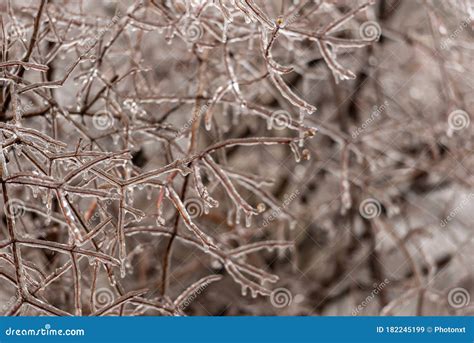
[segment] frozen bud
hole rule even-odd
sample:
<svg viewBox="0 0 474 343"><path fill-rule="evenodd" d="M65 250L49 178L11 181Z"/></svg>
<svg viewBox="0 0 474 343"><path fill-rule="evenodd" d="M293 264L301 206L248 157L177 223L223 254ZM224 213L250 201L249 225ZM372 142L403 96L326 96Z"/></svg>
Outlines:
<svg viewBox="0 0 474 343"><path fill-rule="evenodd" d="M283 27L285 22L283 17L281 16L280 16L276 19L276 23L278 27Z"/></svg>
<svg viewBox="0 0 474 343"><path fill-rule="evenodd" d="M308 149L304 149L302 152L302 159L305 160L310 160L311 156L311 154L309 150Z"/></svg>
<svg viewBox="0 0 474 343"><path fill-rule="evenodd" d="M305 132L305 138L314 137L316 135L317 131L317 129L315 128L311 128L306 131Z"/></svg>

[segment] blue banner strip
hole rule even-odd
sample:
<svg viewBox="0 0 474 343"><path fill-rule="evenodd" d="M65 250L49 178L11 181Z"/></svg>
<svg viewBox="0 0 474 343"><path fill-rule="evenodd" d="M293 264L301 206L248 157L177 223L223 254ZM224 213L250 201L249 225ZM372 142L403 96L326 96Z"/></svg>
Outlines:
<svg viewBox="0 0 474 343"><path fill-rule="evenodd" d="M178 317L22 317L1 317L0 322L0 343L17 342L178 342L246 342L289 342L293 343L302 342L429 342L474 342L474 317Z"/></svg>

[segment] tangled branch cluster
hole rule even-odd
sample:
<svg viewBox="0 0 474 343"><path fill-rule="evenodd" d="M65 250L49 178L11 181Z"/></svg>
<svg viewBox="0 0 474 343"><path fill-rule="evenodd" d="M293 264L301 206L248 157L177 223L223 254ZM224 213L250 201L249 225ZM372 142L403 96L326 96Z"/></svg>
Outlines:
<svg viewBox="0 0 474 343"><path fill-rule="evenodd" d="M425 33L403 32L391 22L408 9L396 2L207 0L171 1L148 0L115 2L35 0L19 2L9 0L1 6L0 178L2 183L3 217L0 233L0 297L6 298L0 309L6 315L137 315L331 313L334 298L345 304L375 287L381 313L390 313L413 297L418 299L418 313L423 313L423 299L441 295L430 284L442 266L458 259L451 251L440 261L422 249L420 237L433 236L432 220L421 206L412 207L413 197L427 197L446 183L452 190L472 188L472 133L468 124L461 123L464 134L459 136L459 118L469 121L468 87L453 74L465 71L464 46L444 52L440 46L455 45L456 36L445 42L440 35L450 36L435 4L425 3L431 43L425 42ZM419 68L438 69L442 76L441 93L445 108L426 103L417 89L403 89L419 71L390 52L398 46L432 60ZM452 21L471 8L467 3L449 15ZM395 271L387 265L402 258L408 266ZM434 76L426 76L422 84L438 84ZM439 224L443 211L437 211L434 223ZM464 166L453 171L452 159ZM395 244L383 245L385 235ZM428 114L427 105L437 112Z"/></svg>

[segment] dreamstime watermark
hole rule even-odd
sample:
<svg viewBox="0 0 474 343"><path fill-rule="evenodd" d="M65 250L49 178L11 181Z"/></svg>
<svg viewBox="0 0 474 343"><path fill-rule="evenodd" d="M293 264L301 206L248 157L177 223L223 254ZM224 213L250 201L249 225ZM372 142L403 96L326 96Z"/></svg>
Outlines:
<svg viewBox="0 0 474 343"><path fill-rule="evenodd" d="M34 329L17 329L10 327L5 330L5 335L8 336L85 336L85 329L52 329L50 324L45 324L44 328Z"/></svg>
<svg viewBox="0 0 474 343"><path fill-rule="evenodd" d="M17 117L21 119L21 118L25 112L33 108L34 107L34 103L31 101L30 100L27 104L18 106L17 107L15 112Z"/></svg>
<svg viewBox="0 0 474 343"><path fill-rule="evenodd" d="M113 303L114 298L114 294L113 293L110 289L103 287L98 289L97 290L94 294L93 297L95 304L99 306L100 307L104 307L109 305Z"/></svg>
<svg viewBox="0 0 474 343"><path fill-rule="evenodd" d="M190 295L182 302L181 303L179 307L179 310L184 311L205 289L209 286L211 282L205 282Z"/></svg>
<svg viewBox="0 0 474 343"><path fill-rule="evenodd" d="M96 58L95 54L90 52L93 48L99 41L119 20L122 16L120 10L117 10L116 13L109 23L107 24L105 28L100 29L93 37L86 40L80 45L79 45L77 49L80 57L80 59L86 59L95 60ZM64 70L69 70L75 66L78 61L73 61L66 66ZM138 7L143 6L143 3L140 3Z"/></svg>
<svg viewBox="0 0 474 343"><path fill-rule="evenodd" d="M202 27L197 21L193 21L188 24L185 29L184 34L185 38L188 42L193 43L197 42L202 36L203 35L203 31Z"/></svg>
<svg viewBox="0 0 474 343"><path fill-rule="evenodd" d="M373 110L369 118L364 121L361 126L357 127L351 134L353 139L357 138L364 130L368 127L385 111L388 106L388 102L386 100L382 105L373 107Z"/></svg>
<svg viewBox="0 0 474 343"><path fill-rule="evenodd" d="M391 282L386 277L382 282L378 284L374 284L374 287L370 294L355 308L353 309L352 314L354 316L358 315L361 311L369 305L369 303L373 301L373 299Z"/></svg>
<svg viewBox="0 0 474 343"><path fill-rule="evenodd" d="M277 308L283 308L288 306L292 303L293 297L291 292L286 288L281 287L274 290L272 292L270 296L270 301L272 305L273 306Z"/></svg>
<svg viewBox="0 0 474 343"><path fill-rule="evenodd" d="M279 217L283 210L289 206L291 202L295 200L300 193L299 189L297 189L289 195L285 194L283 203L278 207L272 210L270 213L268 217L266 217L261 226L259 229L262 229L267 227L268 225Z"/></svg>
<svg viewBox="0 0 474 343"><path fill-rule="evenodd" d="M377 199L373 198L367 198L360 203L359 210L361 216L367 219L372 219L378 217L381 213L382 209L381 204Z"/></svg>
<svg viewBox="0 0 474 343"><path fill-rule="evenodd" d="M282 130L286 128L291 125L292 121L292 118L289 112L283 110L280 110L273 112L269 119L268 120L268 127L269 131L271 129Z"/></svg>
<svg viewBox="0 0 474 343"><path fill-rule="evenodd" d="M362 23L360 27L359 28L359 33L360 37L366 40L373 41L378 41L382 33L381 27L380 26L377 22L373 21L367 21L363 23Z"/></svg>
<svg viewBox="0 0 474 343"><path fill-rule="evenodd" d="M92 49L103 36L118 22L122 15L119 9L116 13L114 16L111 20L105 27L106 28L102 28L91 38L86 40L83 44L79 49L79 51L81 55L88 51Z"/></svg>
<svg viewBox="0 0 474 343"><path fill-rule="evenodd" d="M459 309L468 306L470 303L470 296L469 292L465 289L460 287L456 287L456 288L451 289L448 294L448 304L454 308Z"/></svg>
<svg viewBox="0 0 474 343"><path fill-rule="evenodd" d="M188 198L184 203L184 205L191 218L196 218L201 216L204 212L204 206L202 201L198 198Z"/></svg>
<svg viewBox="0 0 474 343"><path fill-rule="evenodd" d="M474 193L471 193L463 199L460 204L450 211L450 212L447 217L440 222L440 226L444 228L445 227L446 227L448 223L456 217L465 207L474 197Z"/></svg>
<svg viewBox="0 0 474 343"><path fill-rule="evenodd" d="M466 128L470 125L470 117L468 113L466 111L458 109L451 112L448 117L448 129L447 134L448 136L452 136L453 132L462 130Z"/></svg>
<svg viewBox="0 0 474 343"><path fill-rule="evenodd" d="M106 130L110 128L114 125L114 118L112 114L106 111L102 111L94 114L92 118L93 125L96 129L101 130Z"/></svg>
<svg viewBox="0 0 474 343"><path fill-rule="evenodd" d="M4 208L5 214L8 218L13 219L18 218L24 215L25 211L25 205L23 201L16 199L12 199L5 203Z"/></svg>
<svg viewBox="0 0 474 343"><path fill-rule="evenodd" d="M16 296L13 296L9 298L9 300L1 304L0 309L1 311L5 311L12 306L14 305L17 300Z"/></svg>
<svg viewBox="0 0 474 343"><path fill-rule="evenodd" d="M441 43L440 46L443 50L447 49L451 46L453 42L465 29L469 27L471 23L473 18L469 16L462 20L460 25L450 34L448 38L444 39Z"/></svg>
<svg viewBox="0 0 474 343"><path fill-rule="evenodd" d="M282 28L286 27L290 25L296 21L300 15L299 13L296 13L287 18L282 17L284 16L278 16L280 17L276 18L275 22L278 26Z"/></svg>
<svg viewBox="0 0 474 343"><path fill-rule="evenodd" d="M175 138L179 137L180 136L192 127L192 126L195 122L197 120L203 115L204 115L207 110L209 107L209 103L208 103L204 105L203 105L200 110L199 109L198 115L193 115L193 117L186 122L175 134Z"/></svg>
<svg viewBox="0 0 474 343"><path fill-rule="evenodd" d="M98 219L100 218L100 214L99 211L96 211L89 219L89 220L87 221L92 222L96 219ZM104 203L105 206L108 206L112 204L112 202L116 199L106 199Z"/></svg>

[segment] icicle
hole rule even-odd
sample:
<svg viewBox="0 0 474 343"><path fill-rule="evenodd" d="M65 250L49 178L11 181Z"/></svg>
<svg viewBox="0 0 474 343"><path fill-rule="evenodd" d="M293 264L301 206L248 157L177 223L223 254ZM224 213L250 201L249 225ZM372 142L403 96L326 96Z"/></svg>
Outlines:
<svg viewBox="0 0 474 343"><path fill-rule="evenodd" d="M238 111L234 111L232 119L232 125L236 126L237 125L239 124L241 115L242 113L242 106L239 106L237 110Z"/></svg>
<svg viewBox="0 0 474 343"><path fill-rule="evenodd" d="M133 205L133 186L129 188L131 189L126 189L124 193L125 197L125 203L129 205ZM135 217L135 214L132 212L131 212L134 217Z"/></svg>
<svg viewBox="0 0 474 343"><path fill-rule="evenodd" d="M68 229L69 229L71 234L68 238L73 242L81 241L81 235L80 231L75 224L76 219L75 219L74 215L64 194L63 193L59 193L59 199L65 219L67 220L68 225Z"/></svg>
<svg viewBox="0 0 474 343"><path fill-rule="evenodd" d="M295 161L298 162L302 161L301 160L301 155L299 151L299 149L296 143L294 142L289 143L291 150L293 153L295 157Z"/></svg>
<svg viewBox="0 0 474 343"><path fill-rule="evenodd" d="M200 168L199 163L193 163L192 167L193 169L193 174L195 182L196 187L200 196L201 196L204 201L204 208L206 215L209 211L209 208L214 207L218 207L219 203L209 195L208 189L204 186L201 175L201 171Z"/></svg>
<svg viewBox="0 0 474 343"><path fill-rule="evenodd" d="M87 258L88 262L90 266L95 266L96 262L94 257L91 256Z"/></svg>
<svg viewBox="0 0 474 343"><path fill-rule="evenodd" d="M146 187L146 198L148 201L152 199L153 190L152 187Z"/></svg>
<svg viewBox="0 0 474 343"><path fill-rule="evenodd" d="M17 154L20 158L23 154L23 147L21 145L17 145L16 148Z"/></svg>
<svg viewBox="0 0 474 343"><path fill-rule="evenodd" d="M115 134L113 135L112 136L112 140L114 145L117 145L118 144L120 139L120 135L116 134Z"/></svg>
<svg viewBox="0 0 474 343"><path fill-rule="evenodd" d="M252 298L256 298L257 296L257 292L253 289L251 289L251 296Z"/></svg>
<svg viewBox="0 0 474 343"><path fill-rule="evenodd" d="M122 279L126 276L126 258L122 258L124 259L120 259L120 275Z"/></svg>
<svg viewBox="0 0 474 343"><path fill-rule="evenodd" d="M299 122L302 126L303 125L305 113L307 113L307 110L300 109L299 114ZM303 148L304 144L304 138L305 134L303 131L299 131L299 139L300 137L299 143L299 147L302 148Z"/></svg>
<svg viewBox="0 0 474 343"><path fill-rule="evenodd" d="M47 205L49 192L47 191L41 195L41 198L43 205Z"/></svg>
<svg viewBox="0 0 474 343"><path fill-rule="evenodd" d="M116 285L116 280L115 275L112 275L110 278L110 283L112 287L115 287Z"/></svg>
<svg viewBox="0 0 474 343"><path fill-rule="evenodd" d="M126 269L130 270L132 267L132 265L130 261L129 260L128 258L125 266L126 268Z"/></svg>
<svg viewBox="0 0 474 343"><path fill-rule="evenodd" d="M232 226L234 223L233 219L234 219L235 215L234 217L234 210L232 209L228 211L227 212L227 224L228 226Z"/></svg>
<svg viewBox="0 0 474 343"><path fill-rule="evenodd" d="M273 126L273 118L271 117L267 119L267 130L272 130Z"/></svg>
<svg viewBox="0 0 474 343"><path fill-rule="evenodd" d="M235 224L238 225L240 224L241 216L241 212L240 207L237 207L235 214Z"/></svg>
<svg viewBox="0 0 474 343"><path fill-rule="evenodd" d="M222 36L222 41L224 44L227 40L227 32L229 23L226 19L224 22Z"/></svg>
<svg viewBox="0 0 474 343"><path fill-rule="evenodd" d="M164 226L166 223L165 218L163 218L159 213L158 216L156 218L156 225L160 226Z"/></svg>
<svg viewBox="0 0 474 343"><path fill-rule="evenodd" d="M6 165L6 161L4 153L5 148L1 148L3 149L0 149L0 168L2 169L3 173L3 177L7 177L8 175L8 170Z"/></svg>
<svg viewBox="0 0 474 343"><path fill-rule="evenodd" d="M190 174L192 172L191 168L188 167L184 165L183 165L179 167L178 166L179 172L182 176L186 176Z"/></svg>
<svg viewBox="0 0 474 343"><path fill-rule="evenodd" d="M47 194L46 211L46 220L45 224L48 225L51 223L51 219L52 203L52 195L50 191L49 190Z"/></svg>
<svg viewBox="0 0 474 343"><path fill-rule="evenodd" d="M245 227L248 228L251 226L251 222L252 222L251 220L252 216L253 215L249 214L245 216Z"/></svg>
<svg viewBox="0 0 474 343"><path fill-rule="evenodd" d="M209 119L210 120L205 120L205 129L208 131L212 130L211 129L211 120Z"/></svg>

